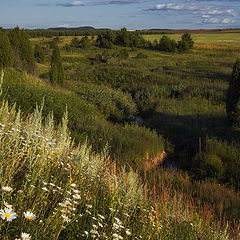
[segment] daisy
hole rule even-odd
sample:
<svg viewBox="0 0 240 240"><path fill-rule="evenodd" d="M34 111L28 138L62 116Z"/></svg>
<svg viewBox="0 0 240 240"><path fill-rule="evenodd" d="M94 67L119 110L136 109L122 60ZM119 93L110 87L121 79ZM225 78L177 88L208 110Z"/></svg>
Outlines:
<svg viewBox="0 0 240 240"><path fill-rule="evenodd" d="M13 189L11 187L7 186L6 187L2 187L2 190L7 192L11 192Z"/></svg>
<svg viewBox="0 0 240 240"><path fill-rule="evenodd" d="M26 218L30 220L34 220L36 217L36 215L29 211L25 212L24 213L25 218Z"/></svg>
<svg viewBox="0 0 240 240"><path fill-rule="evenodd" d="M23 232L21 235L21 238L26 240L30 240L31 238L30 234L28 234Z"/></svg>
<svg viewBox="0 0 240 240"><path fill-rule="evenodd" d="M129 230L126 230L126 233L128 236L132 234L131 233Z"/></svg>
<svg viewBox="0 0 240 240"><path fill-rule="evenodd" d="M72 220L70 219L69 219L67 215L63 214L60 216L65 220L63 221L70 222Z"/></svg>
<svg viewBox="0 0 240 240"><path fill-rule="evenodd" d="M0 213L1 217L4 221L6 219L7 221L11 221L16 218L16 213L11 209L13 208L8 208L6 207L3 211L1 208Z"/></svg>
<svg viewBox="0 0 240 240"><path fill-rule="evenodd" d="M75 194L74 196L73 194L73 198L76 199L81 199L81 196L79 194Z"/></svg>

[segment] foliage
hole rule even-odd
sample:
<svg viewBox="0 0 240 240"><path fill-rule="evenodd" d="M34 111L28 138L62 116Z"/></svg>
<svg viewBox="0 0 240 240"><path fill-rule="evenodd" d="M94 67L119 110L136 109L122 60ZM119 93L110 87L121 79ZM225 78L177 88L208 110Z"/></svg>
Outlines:
<svg viewBox="0 0 240 240"><path fill-rule="evenodd" d="M64 69L62 63L62 59L60 53L60 51L57 45L56 44L53 50L51 58L50 71L50 82L53 84L58 84L62 85L65 81L65 74Z"/></svg>
<svg viewBox="0 0 240 240"><path fill-rule="evenodd" d="M175 40L171 40L168 36L163 36L160 41L158 45L157 46L157 47L160 51L175 52L177 47L177 44Z"/></svg>
<svg viewBox="0 0 240 240"><path fill-rule="evenodd" d="M88 49L91 45L91 43L88 37L87 36L83 36L85 37L82 37L79 41L78 38L74 37L71 41L70 46L75 48L79 48Z"/></svg>
<svg viewBox="0 0 240 240"><path fill-rule="evenodd" d="M232 126L235 126L240 127L240 60L238 59L237 59L233 67L231 80L229 82L229 86L227 91L226 102L226 111L228 118L229 121Z"/></svg>
<svg viewBox="0 0 240 240"><path fill-rule="evenodd" d="M59 37L55 37L55 39L54 37L50 43L50 48L52 49L56 48L54 47L60 43L60 38Z"/></svg>
<svg viewBox="0 0 240 240"><path fill-rule="evenodd" d="M79 96L82 99L97 106L98 109L105 115L107 119L114 121L119 121L117 122L125 121L129 119L131 115L135 115L137 110L136 111L136 106L132 98L129 93L124 93L119 90L114 90L110 88L103 86L94 86L80 85L74 84L76 85L71 85L71 90L76 92Z"/></svg>
<svg viewBox="0 0 240 240"><path fill-rule="evenodd" d="M34 50L34 56L36 61L40 63L44 63L45 61L45 54L43 48L38 44L36 44Z"/></svg>
<svg viewBox="0 0 240 240"><path fill-rule="evenodd" d="M7 34L5 33L0 29L0 67L8 67L13 65L14 61L14 55L13 50L10 44Z"/></svg>
<svg viewBox="0 0 240 240"><path fill-rule="evenodd" d="M28 36L24 29L19 29L19 27L14 27L16 28L12 29L8 32L8 36L12 47L14 49L15 57L15 66L27 71L31 73L33 73L35 69L34 55L32 47Z"/></svg>
<svg viewBox="0 0 240 240"><path fill-rule="evenodd" d="M186 32L187 33L185 33L181 36L181 40L178 43L178 49L180 52L187 51L193 48L194 42L192 39L190 34Z"/></svg>
<svg viewBox="0 0 240 240"><path fill-rule="evenodd" d="M164 236L164 239L194 239L198 237L202 239L229 239L226 227L223 232L215 226L214 221L197 212L192 204L181 201L182 197L180 193L175 192L171 193L162 188L165 194L164 201L162 205L163 195L152 200L145 195L148 201L144 201L143 189L136 173L132 171L119 170L117 165L107 163L107 153L93 155L85 144L74 147L68 134L66 113L62 119L62 123L56 130L51 115L43 122L42 112L43 106L37 107L33 114L26 117L24 121L20 119L20 113L16 111L14 107L9 108L7 102L3 102L0 108L1 135L0 160L1 188L2 192L0 200L1 216L0 232L6 237L11 239L21 235L21 237L38 239L43 236L49 239L69 239L86 238L91 239L100 238L121 239L144 238L157 239ZM174 198L169 198L172 193Z"/></svg>

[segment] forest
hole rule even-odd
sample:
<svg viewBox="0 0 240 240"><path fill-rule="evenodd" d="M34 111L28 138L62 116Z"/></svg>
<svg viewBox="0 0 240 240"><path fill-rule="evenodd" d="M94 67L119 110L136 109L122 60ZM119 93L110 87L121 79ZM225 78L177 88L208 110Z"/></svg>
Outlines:
<svg viewBox="0 0 240 240"><path fill-rule="evenodd" d="M169 231L165 229L163 239L196 239L200 233L193 234L178 217L175 210L175 218L169 219L167 211L172 199L180 193L185 204L196 209L192 217L197 221L207 221L208 227L213 223L215 232L226 229L229 239L239 239L240 199L240 107L240 64L239 60L240 50L240 31L185 32L151 31L129 31L125 28L118 30L97 30L93 29L64 31L58 29L46 30L25 30L17 27L9 30L0 29L0 65L3 70L1 102L8 101L8 105L20 113L19 119L28 119L29 114L34 114L40 107L42 116L41 124L45 124L43 119L52 119L56 128L61 128L63 116L67 113L69 139L75 147L82 145L89 149L89 153L93 158L97 155L106 154L111 171L124 168L129 174L133 171L137 172L141 182L149 192L144 196L153 194L156 203L156 197L162 204L162 210L169 224ZM215 238L209 235L201 235L201 239L228 239L219 235ZM71 231L71 225L61 233L62 238ZM158 237L153 234L151 239L159 239ZM155 209L157 225L159 220ZM78 239L73 235L71 239Z"/></svg>

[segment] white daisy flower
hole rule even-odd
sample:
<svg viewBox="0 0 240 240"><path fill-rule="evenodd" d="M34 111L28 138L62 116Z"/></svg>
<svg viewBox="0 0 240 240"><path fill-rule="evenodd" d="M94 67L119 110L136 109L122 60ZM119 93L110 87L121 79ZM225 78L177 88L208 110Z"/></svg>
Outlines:
<svg viewBox="0 0 240 240"><path fill-rule="evenodd" d="M31 238L30 234L28 234L23 232L21 235L21 238L26 240L30 240Z"/></svg>
<svg viewBox="0 0 240 240"><path fill-rule="evenodd" d="M63 221L70 222L72 220L70 219L69 219L67 215L63 214L60 216L65 220Z"/></svg>
<svg viewBox="0 0 240 240"><path fill-rule="evenodd" d="M0 213L1 217L4 221L6 219L7 221L11 221L16 218L16 213L11 209L13 208L5 208L3 211L1 208Z"/></svg>
<svg viewBox="0 0 240 240"><path fill-rule="evenodd" d="M49 190L45 187L43 187L42 190L47 191Z"/></svg>
<svg viewBox="0 0 240 240"><path fill-rule="evenodd" d="M131 233L129 230L126 230L126 233L128 236L132 234Z"/></svg>
<svg viewBox="0 0 240 240"><path fill-rule="evenodd" d="M73 183L72 182L71 187L76 187L76 185L77 184Z"/></svg>
<svg viewBox="0 0 240 240"><path fill-rule="evenodd" d="M73 194L73 198L76 199L81 199L81 196L79 194L75 194L74 196Z"/></svg>
<svg viewBox="0 0 240 240"><path fill-rule="evenodd" d="M24 213L25 218L26 218L30 220L34 220L36 217L36 215L29 211L25 212Z"/></svg>
<svg viewBox="0 0 240 240"><path fill-rule="evenodd" d="M6 187L2 187L2 190L7 192L11 192L13 189L11 187L7 186Z"/></svg>

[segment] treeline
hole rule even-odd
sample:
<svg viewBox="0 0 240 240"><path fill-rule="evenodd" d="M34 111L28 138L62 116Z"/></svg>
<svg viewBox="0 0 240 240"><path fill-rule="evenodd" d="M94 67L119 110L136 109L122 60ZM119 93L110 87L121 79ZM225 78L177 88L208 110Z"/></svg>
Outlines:
<svg viewBox="0 0 240 240"><path fill-rule="evenodd" d="M178 42L165 35L163 36L162 37L159 42L156 39L153 44L151 44L152 49L163 51L172 52L177 52L177 51L181 52L188 51L188 50L193 48L194 42L192 39L190 34L189 33L185 33L181 36L181 40L179 41Z"/></svg>
<svg viewBox="0 0 240 240"><path fill-rule="evenodd" d="M85 35L81 40L75 37L74 37L71 42L69 46L68 44L64 47L68 50L70 47L77 48L89 48L93 44L97 45L98 47L110 49L114 47L114 45L118 45L124 47L139 48L143 48L171 52L183 52L193 48L194 42L190 34L189 33L185 33L181 36L181 40L177 42L165 35L161 38L159 42L155 39L154 43L145 40L139 31L130 32L125 28L123 28L119 31L114 31L110 30L101 32L97 34L96 42L94 40L94 36L91 37L92 41L90 41L89 37Z"/></svg>

